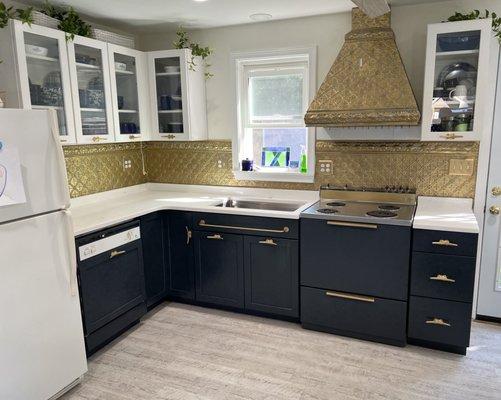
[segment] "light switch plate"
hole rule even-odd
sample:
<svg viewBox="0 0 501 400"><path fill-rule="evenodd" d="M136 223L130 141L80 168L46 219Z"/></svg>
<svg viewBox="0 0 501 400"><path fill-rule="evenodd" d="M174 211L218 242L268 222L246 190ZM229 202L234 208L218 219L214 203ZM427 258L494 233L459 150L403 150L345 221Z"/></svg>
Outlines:
<svg viewBox="0 0 501 400"><path fill-rule="evenodd" d="M331 175L333 172L333 161L331 160L318 160L317 163L317 170L320 174L325 175Z"/></svg>
<svg viewBox="0 0 501 400"><path fill-rule="evenodd" d="M473 175L474 169L474 159L451 159L449 163L449 175L460 176L469 176Z"/></svg>

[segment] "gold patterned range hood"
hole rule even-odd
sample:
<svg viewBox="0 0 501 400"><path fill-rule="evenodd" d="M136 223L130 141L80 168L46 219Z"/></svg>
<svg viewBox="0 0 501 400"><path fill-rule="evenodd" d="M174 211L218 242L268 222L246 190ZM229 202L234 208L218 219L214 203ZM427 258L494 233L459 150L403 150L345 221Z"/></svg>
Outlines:
<svg viewBox="0 0 501 400"><path fill-rule="evenodd" d="M383 126L402 126L419 125L420 113L400 56L391 27L390 13L372 19L355 7L352 11L352 31L346 35L344 45L309 108L304 119L307 126L342 127Z"/></svg>

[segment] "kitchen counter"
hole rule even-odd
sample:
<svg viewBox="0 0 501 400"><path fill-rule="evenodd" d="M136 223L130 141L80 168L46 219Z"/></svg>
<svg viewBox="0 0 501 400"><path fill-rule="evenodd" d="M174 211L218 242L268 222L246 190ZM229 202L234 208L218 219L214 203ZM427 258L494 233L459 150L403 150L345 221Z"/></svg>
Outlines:
<svg viewBox="0 0 501 400"><path fill-rule="evenodd" d="M71 210L73 217L75 236L81 235L105 228L153 212L163 210L173 210L215 213L290 219L299 219L300 213L318 200L318 192L314 191L263 189L230 187L159 184L149 183L72 199ZM253 209L215 207L228 197L236 199L254 200L254 199L284 202L303 202L303 206L293 212Z"/></svg>
<svg viewBox="0 0 501 400"><path fill-rule="evenodd" d="M479 233L479 228L478 223L472 209L473 203L472 199L462 198L449 198L429 197L419 196L413 226L414 229L434 230L455 232L472 233Z"/></svg>

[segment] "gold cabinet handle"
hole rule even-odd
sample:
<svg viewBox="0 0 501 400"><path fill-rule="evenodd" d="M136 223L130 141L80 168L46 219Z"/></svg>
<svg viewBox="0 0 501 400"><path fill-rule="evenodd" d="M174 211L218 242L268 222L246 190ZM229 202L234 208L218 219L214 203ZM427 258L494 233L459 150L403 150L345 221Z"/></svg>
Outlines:
<svg viewBox="0 0 501 400"><path fill-rule="evenodd" d="M275 246L277 246L277 243L272 239L265 239L267 240L259 241L260 244Z"/></svg>
<svg viewBox="0 0 501 400"><path fill-rule="evenodd" d="M371 297L358 295L342 293L338 292L327 291L325 294L327 295L325 296L340 298L351 300L373 303L375 302L375 298Z"/></svg>
<svg viewBox="0 0 501 400"><path fill-rule="evenodd" d="M451 327L451 324L444 321L443 319L439 318L433 318L433 319L425 321L425 323L431 325L435 325L447 327Z"/></svg>
<svg viewBox="0 0 501 400"><path fill-rule="evenodd" d="M496 186L491 189L491 192L494 197L495 196L500 196L501 194L501 186Z"/></svg>
<svg viewBox="0 0 501 400"><path fill-rule="evenodd" d="M377 229L378 227L377 225L371 224L355 223L349 222L331 221L327 221L328 226L329 225L336 226L349 227L360 228L373 229Z"/></svg>
<svg viewBox="0 0 501 400"><path fill-rule="evenodd" d="M460 138L464 138L463 137L462 135L458 135L454 133L447 133L449 134L441 135L440 137L447 140L452 140Z"/></svg>
<svg viewBox="0 0 501 400"><path fill-rule="evenodd" d="M216 240L223 240L223 237L219 234L214 234L216 235L211 235L207 236L207 239Z"/></svg>
<svg viewBox="0 0 501 400"><path fill-rule="evenodd" d="M492 206L489 208L489 212L494 215L499 215L501 211L500 207L498 206Z"/></svg>
<svg viewBox="0 0 501 400"><path fill-rule="evenodd" d="M94 136L92 139L92 141L96 143L101 141L105 141L108 139L104 138L103 138L99 136Z"/></svg>
<svg viewBox="0 0 501 400"><path fill-rule="evenodd" d="M129 139L132 140L134 140L140 138L140 136L130 135L129 134Z"/></svg>
<svg viewBox="0 0 501 400"><path fill-rule="evenodd" d="M110 253L110 259L111 259L118 256L126 253L126 251L117 251L115 250Z"/></svg>
<svg viewBox="0 0 501 400"><path fill-rule="evenodd" d="M289 227L285 227L281 229L275 229L255 228L249 227L233 226L208 224L205 220L200 220L198 224L201 227L205 227L225 229L240 230L258 232L281 233L287 233L290 231Z"/></svg>
<svg viewBox="0 0 501 400"><path fill-rule="evenodd" d="M186 231L186 244L189 245L190 243L190 241L192 237L192 232L187 226L185 227Z"/></svg>
<svg viewBox="0 0 501 400"><path fill-rule="evenodd" d="M452 279L447 276L448 275L442 274L438 274L435 276L433 276L429 278L430 280L443 282L454 283L456 282L455 279Z"/></svg>
<svg viewBox="0 0 501 400"><path fill-rule="evenodd" d="M440 239L439 241L435 241L431 243L434 245L440 246L453 247L458 247L458 244L450 242L449 240L445 239Z"/></svg>

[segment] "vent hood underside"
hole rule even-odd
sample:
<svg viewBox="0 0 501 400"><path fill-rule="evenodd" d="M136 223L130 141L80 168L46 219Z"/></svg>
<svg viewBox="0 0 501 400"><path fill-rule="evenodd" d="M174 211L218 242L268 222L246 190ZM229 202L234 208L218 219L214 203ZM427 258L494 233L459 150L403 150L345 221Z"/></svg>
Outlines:
<svg viewBox="0 0 501 400"><path fill-rule="evenodd" d="M352 31L346 35L344 44L337 58L319 89L304 118L307 126L343 127L376 126L402 126L419 125L420 113L400 56L390 25L390 12L374 19L369 17L355 7L352 11Z"/></svg>

